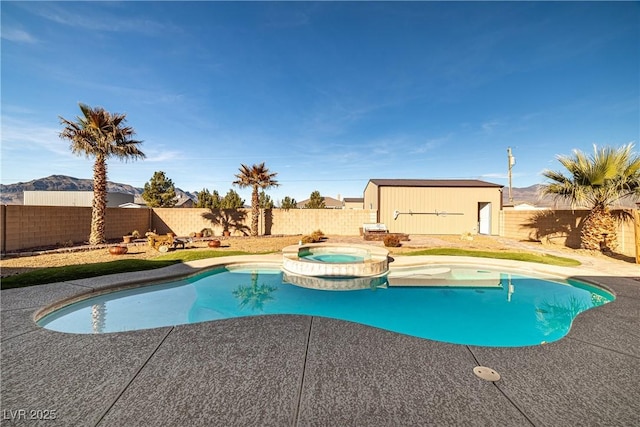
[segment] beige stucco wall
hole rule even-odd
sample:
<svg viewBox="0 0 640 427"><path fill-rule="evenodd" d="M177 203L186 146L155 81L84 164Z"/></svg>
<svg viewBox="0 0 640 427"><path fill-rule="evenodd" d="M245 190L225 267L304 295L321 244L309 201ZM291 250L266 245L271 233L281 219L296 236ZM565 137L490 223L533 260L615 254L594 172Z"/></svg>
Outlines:
<svg viewBox="0 0 640 427"><path fill-rule="evenodd" d="M367 209L363 210L343 209L338 210L330 209L292 209L288 210L278 209L272 209L273 215L270 232L269 234L283 234L287 235L298 234L308 234L315 230L319 229L326 234L333 235L358 235L360 227L365 223L375 222L376 212Z"/></svg>
<svg viewBox="0 0 640 427"><path fill-rule="evenodd" d="M505 209L502 213L503 217L501 235L513 239L527 241L540 241L545 244L552 244L574 248L580 248L580 233L582 224L589 210L521 210ZM628 220L618 222L618 245L617 252L631 257L635 256L635 234L633 221L629 215ZM613 210L614 215L621 212Z"/></svg>
<svg viewBox="0 0 640 427"><path fill-rule="evenodd" d="M84 207L2 205L0 212L0 234L2 238L0 244L2 252L8 252L28 248L66 244L67 242L80 243L88 241L91 224L91 207ZM146 232L149 222L149 209L135 209L107 208L105 221L106 225L105 234L107 239L118 239L134 230L138 230L142 233Z"/></svg>
<svg viewBox="0 0 640 427"><path fill-rule="evenodd" d="M179 236L187 236L191 233L200 231L204 228L213 228L217 235L221 235L222 231L222 227L217 227L212 224L210 220L206 219L203 215L209 215L211 210L202 208L183 209L169 208L153 208L151 224L150 228L160 234L165 234L169 232L175 233Z"/></svg>
<svg viewBox="0 0 640 427"><path fill-rule="evenodd" d="M380 187L380 210L379 214L380 222L385 224L390 231L412 234L460 234L468 232L474 233L478 232L478 202L491 202L491 219L490 234L497 235L500 229L500 209L501 193L498 188L396 187ZM395 210L400 212L397 219L393 219Z"/></svg>
<svg viewBox="0 0 640 427"><path fill-rule="evenodd" d="M259 219L259 233L271 235L288 235L307 234L319 229L326 234L341 235L358 235L362 224L368 222L375 222L375 211L362 210L328 209L273 209L266 211L262 210ZM197 208L184 210L179 210L168 208L154 208L153 213L152 228L161 234L171 231L179 235L187 235L192 232L197 232L204 228L212 228L215 235L221 235L223 230L219 218L228 218L231 224L229 228L232 235L244 235L249 234L251 223L251 209L236 210L202 209Z"/></svg>
<svg viewBox="0 0 640 427"><path fill-rule="evenodd" d="M11 205L0 205L0 247L3 253L29 248L61 244L71 241L75 243L87 241L90 229L91 208ZM266 219L263 211L260 221L260 234L285 235L308 234L318 229L329 235L358 235L362 223L372 223L376 221L376 210L295 209L287 210L273 209ZM520 211L507 209L499 212L500 221L494 221L493 225L499 227L500 235L519 240L539 240L546 244L554 244L579 247L580 224L587 211ZM160 234L172 231L179 235L186 235L206 227L214 228L215 234L219 235L223 232L220 226L212 227L211 221L201 215L212 213L206 209L172 209L168 208L138 209L108 208L106 219L106 239L118 239L134 230L144 232L155 227ZM457 216L436 216L428 215L440 232L451 230L450 234L459 234L475 224L477 214L461 216L466 220L473 217L473 222L466 223ZM620 223L618 234L619 253L629 256L635 256L633 221ZM394 222L392 215L393 209L389 207L380 214L391 218L385 223L390 230L403 232L395 223L406 218L411 222L420 215L402 215ZM471 205L446 205L447 198L442 197L442 203L426 208L455 212L459 209L472 209ZM250 226L251 210L243 210L246 216L239 226ZM418 211L418 207L408 204L399 207ZM413 231L409 234L424 234L424 231ZM477 205L477 197L472 204Z"/></svg>
<svg viewBox="0 0 640 427"><path fill-rule="evenodd" d="M53 207L45 206L1 205L0 210L0 223L1 249L4 253L29 248L61 244L70 241L77 243L88 240L91 220L91 208L81 207ZM230 219L232 224L229 228L233 236L249 234L251 219L251 209L221 211L195 208L191 209L160 208L148 209L136 209L108 208L106 219L106 239L118 239L136 229L141 233L152 229L162 234L171 231L181 236L186 236L193 232L197 232L205 228L212 228L215 235L222 235L223 227L216 220L222 216ZM288 235L308 234L319 229L329 235L358 235L363 223L375 222L376 212L367 210L303 209L275 209L260 213L259 234Z"/></svg>

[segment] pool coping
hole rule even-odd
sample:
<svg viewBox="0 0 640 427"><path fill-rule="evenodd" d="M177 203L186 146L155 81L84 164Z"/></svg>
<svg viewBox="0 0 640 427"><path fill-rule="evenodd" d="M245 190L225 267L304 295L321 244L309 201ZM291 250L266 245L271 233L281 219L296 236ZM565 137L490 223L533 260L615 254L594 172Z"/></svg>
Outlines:
<svg viewBox="0 0 640 427"><path fill-rule="evenodd" d="M390 267L405 267L422 263L490 266L583 280L614 292L616 301L580 314L566 338L543 346L515 348L494 348L448 344L414 338L347 322L307 316L265 316L260 319L243 318L122 333L83 336L53 332L34 326L33 315L49 303L83 293L98 292L114 286L185 276L222 265L261 262L276 263L281 255L260 255L201 260L155 270L2 291L2 409L57 409L58 419L66 425L118 425L173 424L210 425L212 419L227 425L362 425L489 424L514 425L640 425L640 392L637 386L637 366L640 359L640 345L637 333L640 315L640 275L626 275L612 263L588 267L559 267L512 261L459 257L395 257ZM503 376L497 383L487 383L474 377L471 371L476 365L490 366ZM238 402L247 398L254 402L255 411L237 412ZM244 375L251 368L255 377ZM183 408L199 408L184 413Z"/></svg>

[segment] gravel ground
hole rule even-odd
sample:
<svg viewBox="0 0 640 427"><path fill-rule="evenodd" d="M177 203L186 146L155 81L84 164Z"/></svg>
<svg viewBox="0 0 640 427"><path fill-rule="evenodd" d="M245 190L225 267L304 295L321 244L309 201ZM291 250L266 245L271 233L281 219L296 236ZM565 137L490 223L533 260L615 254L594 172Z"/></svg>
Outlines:
<svg viewBox="0 0 640 427"><path fill-rule="evenodd" d="M8 257L0 260L0 275L3 277L42 268L78 264L84 264L111 261L121 259L149 259L162 255L157 251L150 247L143 240L128 245L128 254L116 256L110 254L107 246L99 249L90 249L86 247L67 248L61 253L50 253L30 256ZM393 255L422 248L447 247L452 247L481 250L506 251L550 252L569 257L573 255L603 257L598 253L593 253L556 246L551 246L530 242L520 242L504 238L489 236L476 236L471 240L464 240L457 236L436 236L416 235L410 237L410 241L402 242L402 248L388 248ZM262 236L257 238L247 237L221 237L222 248L215 250L226 251L269 252L276 252L289 245L297 244L301 236ZM327 236L327 242L342 243L369 244L382 247L384 243L366 241L360 236ZM187 243L185 250L194 250L207 248L207 241L194 241Z"/></svg>
<svg viewBox="0 0 640 427"><path fill-rule="evenodd" d="M48 267L105 262L124 259L150 259L163 255L148 245L143 239L142 241L126 245L129 249L126 255L111 255L108 251L108 247L103 247L99 249L90 249L86 247L65 248L64 252L43 254L30 256L7 257L0 260L0 273L2 277ZM221 242L221 248L215 250L228 251L266 252L278 251L287 246L298 243L300 236L288 236L284 237L261 237L257 238L239 237L219 238ZM208 249L206 240L187 242L185 249L177 249L178 251L187 250Z"/></svg>

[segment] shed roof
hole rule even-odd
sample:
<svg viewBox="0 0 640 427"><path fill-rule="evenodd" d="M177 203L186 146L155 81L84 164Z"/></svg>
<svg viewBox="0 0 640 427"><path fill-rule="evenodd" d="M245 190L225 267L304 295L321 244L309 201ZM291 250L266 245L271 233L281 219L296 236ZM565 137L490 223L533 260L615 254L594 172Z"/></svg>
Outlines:
<svg viewBox="0 0 640 427"><path fill-rule="evenodd" d="M350 198L346 197L342 200L346 203L362 203L364 202L364 198Z"/></svg>
<svg viewBox="0 0 640 427"><path fill-rule="evenodd" d="M503 185L488 182L479 180L467 179L386 179L370 179L369 182L379 186L396 187L476 187L474 188L488 187L503 188Z"/></svg>

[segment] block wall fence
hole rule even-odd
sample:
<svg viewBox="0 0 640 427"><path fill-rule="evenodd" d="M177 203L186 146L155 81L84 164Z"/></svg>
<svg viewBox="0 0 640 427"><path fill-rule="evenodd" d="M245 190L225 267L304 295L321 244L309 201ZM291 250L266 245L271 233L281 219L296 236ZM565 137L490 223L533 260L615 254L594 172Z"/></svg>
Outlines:
<svg viewBox="0 0 640 427"><path fill-rule="evenodd" d="M501 213L501 226L500 235L514 240L533 241L540 241L545 244L555 244L572 248L579 248L582 225L589 211L584 210L504 210ZM634 228L634 217L632 208L624 210L612 210L613 214L620 218L617 231L618 243L617 253L632 257L636 257L636 241L637 237Z"/></svg>
<svg viewBox="0 0 640 427"><path fill-rule="evenodd" d="M0 251L4 253L37 247L63 245L69 242L80 243L88 240L91 220L91 207L28 206L20 205L0 205ZM141 234L152 229L161 234L171 231L182 237L206 228L212 228L215 235L221 235L224 228L223 224L228 223L232 235L249 235L251 219L251 209L226 210L158 208L146 209L107 208L106 219L106 238L110 240L121 240L123 236L137 229ZM308 234L319 229L328 235L359 236L361 224L375 222L376 210L316 209L274 209L260 212L259 233L270 235L295 235ZM530 211L502 210L500 216L500 235L512 239L541 241L546 244L557 244L575 248L579 247L580 229L588 210L544 210ZM620 223L618 230L618 252L628 256L635 256L635 236L632 210L627 210L629 220Z"/></svg>
<svg viewBox="0 0 640 427"><path fill-rule="evenodd" d="M0 250L4 253L30 248L57 245L63 245L88 241L91 224L91 207L26 206L22 205L0 205ZM107 239L118 239L134 230L146 230L150 221L150 209L143 209L107 208L105 220L106 227L105 232Z"/></svg>
<svg viewBox="0 0 640 427"><path fill-rule="evenodd" d="M363 223L375 222L376 211L364 210L318 209L275 209L266 211L262 210L259 219L259 234L276 235L290 235L309 234L315 230L319 229L327 235L358 235ZM221 235L224 229L223 223L230 224L228 228L232 235L249 235L251 225L251 209L226 210L193 208L189 209L161 208L153 208L151 228L161 234L171 231L180 236L199 231L204 228L211 228L215 235Z"/></svg>

